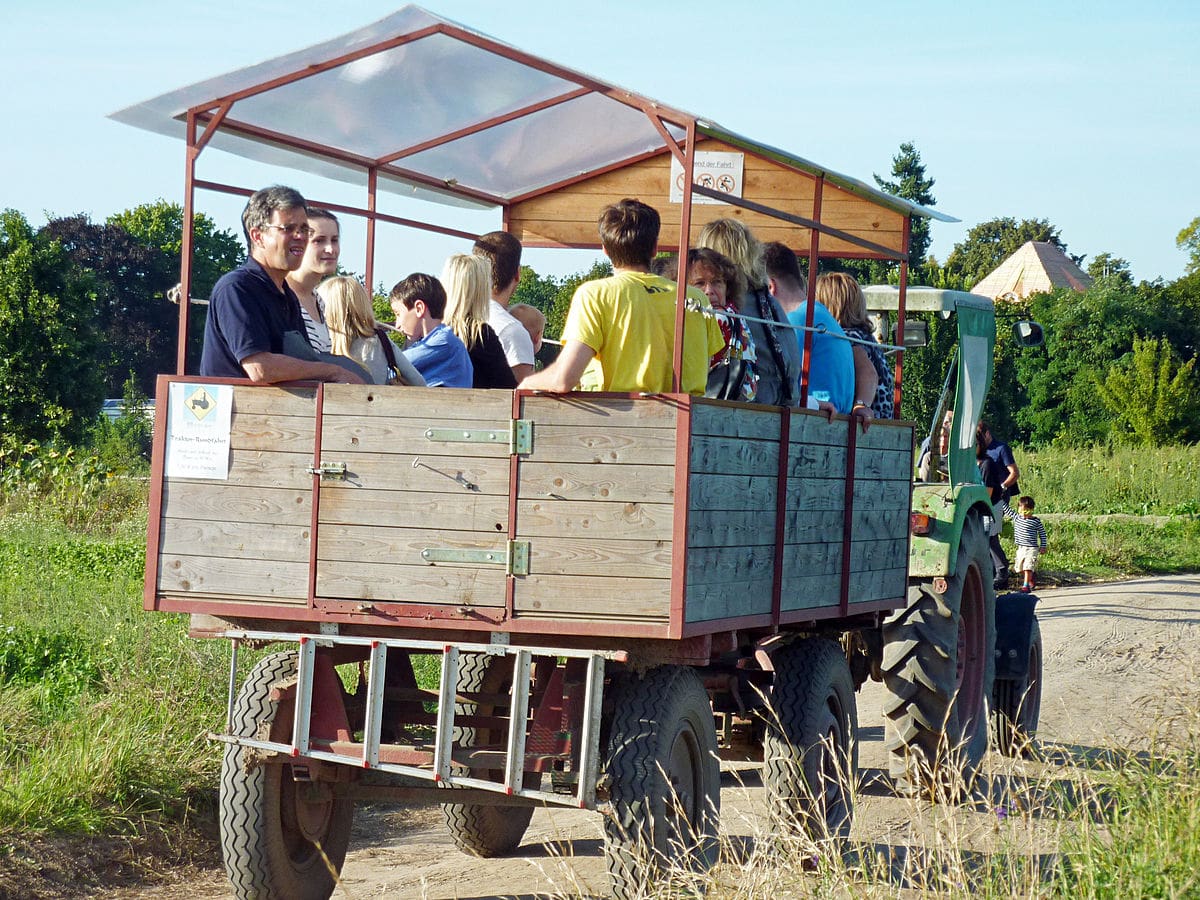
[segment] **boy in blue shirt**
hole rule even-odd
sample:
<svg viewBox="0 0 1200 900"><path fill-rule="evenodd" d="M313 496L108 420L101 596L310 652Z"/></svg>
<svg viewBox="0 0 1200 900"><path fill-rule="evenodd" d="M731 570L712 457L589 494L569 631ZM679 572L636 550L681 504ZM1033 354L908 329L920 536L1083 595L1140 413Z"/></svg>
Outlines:
<svg viewBox="0 0 1200 900"><path fill-rule="evenodd" d="M473 367L466 347L450 328L442 322L447 299L444 288L435 277L422 273L415 273L394 286L388 299L396 316L396 325L409 339L402 352L422 376L429 387L441 386L470 388L473 383Z"/></svg>

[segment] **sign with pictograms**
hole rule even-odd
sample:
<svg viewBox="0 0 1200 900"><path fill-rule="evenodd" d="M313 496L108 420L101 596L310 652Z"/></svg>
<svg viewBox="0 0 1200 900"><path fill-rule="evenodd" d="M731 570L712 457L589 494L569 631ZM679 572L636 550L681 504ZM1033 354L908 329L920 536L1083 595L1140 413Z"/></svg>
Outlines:
<svg viewBox="0 0 1200 900"><path fill-rule="evenodd" d="M229 469L231 420L233 389L231 385L201 385L176 382L169 386L165 471L166 477L227 480Z"/></svg>
<svg viewBox="0 0 1200 900"><path fill-rule="evenodd" d="M705 188L741 198L743 186L744 153L720 151L699 151L694 154L693 183ZM684 177L683 168L678 159L672 156L671 164L670 203L683 203ZM721 204L721 200L693 193L693 204Z"/></svg>

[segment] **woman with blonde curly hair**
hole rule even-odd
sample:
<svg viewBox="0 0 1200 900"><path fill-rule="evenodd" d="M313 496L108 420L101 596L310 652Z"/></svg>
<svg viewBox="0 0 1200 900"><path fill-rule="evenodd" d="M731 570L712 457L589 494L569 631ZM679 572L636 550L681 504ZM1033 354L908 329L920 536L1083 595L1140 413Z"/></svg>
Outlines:
<svg viewBox="0 0 1200 900"><path fill-rule="evenodd" d="M743 314L767 321L746 321L756 351L758 382L755 403L794 407L799 401L798 381L800 370L799 347L789 327L784 312L767 290L767 276L762 245L742 222L729 218L720 218L702 227L696 247L712 249L731 260L748 287L743 297L734 298L737 307Z"/></svg>
<svg viewBox="0 0 1200 900"><path fill-rule="evenodd" d="M488 323L490 314L491 263L485 258L476 254L452 254L446 261L441 278L447 297L444 321L466 346L474 368L473 388L516 388L516 380L498 337Z"/></svg>
<svg viewBox="0 0 1200 900"><path fill-rule="evenodd" d="M865 296L854 276L841 272L821 273L816 282L816 299L825 306L843 328L847 336L862 342L853 344L856 406L866 404L874 418L892 418L894 410L894 376L883 352L875 339L867 314Z"/></svg>
<svg viewBox="0 0 1200 900"><path fill-rule="evenodd" d="M353 360L367 370L373 384L400 383L415 386L424 386L424 380L391 342L385 331L376 322L367 290L357 279L346 276L337 276L324 281L316 289L321 301L329 334L332 353Z"/></svg>

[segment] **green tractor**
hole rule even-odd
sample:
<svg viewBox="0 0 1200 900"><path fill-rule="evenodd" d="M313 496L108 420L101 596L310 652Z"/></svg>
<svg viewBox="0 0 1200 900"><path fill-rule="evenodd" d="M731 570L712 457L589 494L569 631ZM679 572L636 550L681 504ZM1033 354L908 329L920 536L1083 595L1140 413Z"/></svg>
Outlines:
<svg viewBox="0 0 1200 900"><path fill-rule="evenodd" d="M948 362L944 383L918 462L912 500L913 521L907 605L884 620L879 671L890 695L885 704L891 774L901 788L912 791L930 787L957 793L971 782L987 747L989 710L997 748L1009 755L1027 753L1037 724L1040 704L1042 646L1034 609L1037 596L1013 593L996 596L988 540L998 515L980 478L975 455L975 436L992 378L996 325L994 303L986 297L958 291L916 287L907 290L906 312L934 313L957 321L958 343ZM898 309L899 291L894 287L865 288L868 309L887 324ZM1014 324L1014 338L1021 347L1041 344L1042 328L1032 321ZM920 346L925 323L915 322L905 328L905 345Z"/></svg>

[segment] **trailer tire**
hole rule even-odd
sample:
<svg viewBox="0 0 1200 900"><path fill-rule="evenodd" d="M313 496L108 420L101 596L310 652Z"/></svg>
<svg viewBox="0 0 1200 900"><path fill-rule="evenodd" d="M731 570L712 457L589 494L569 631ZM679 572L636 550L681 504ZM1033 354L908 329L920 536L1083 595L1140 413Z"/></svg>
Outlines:
<svg viewBox="0 0 1200 900"><path fill-rule="evenodd" d="M993 691L992 717L997 749L1004 755L1012 757L1021 756L1028 758L1033 755L1033 742L1040 716L1042 681L1043 648L1039 625L1035 617L1031 624L1028 666L1024 677L1017 679L996 679Z"/></svg>
<svg viewBox="0 0 1200 900"><path fill-rule="evenodd" d="M534 808L528 807L470 804L442 804L443 819L455 844L462 851L481 858L490 858L509 854L519 846L531 819ZM508 693L512 686L513 658L507 654L500 656L477 653L460 655L458 686L460 692ZM495 743L503 738L475 728L454 728L454 741L461 746ZM470 702L456 704L456 715L492 715L495 708L492 704ZM527 773L524 780L526 787L536 787L541 780L537 774ZM503 772L491 771L479 776L502 782Z"/></svg>
<svg viewBox="0 0 1200 900"><path fill-rule="evenodd" d="M680 877L689 879L710 869L716 862L720 796L720 774L714 717L709 699L699 675L685 666L663 665L638 676L615 678L610 694L613 715L608 734L604 779L608 787L612 811L605 819L606 859L614 897L623 900L644 896L648 885L661 886L664 879Z"/></svg>
<svg viewBox="0 0 1200 900"><path fill-rule="evenodd" d="M332 894L348 848L354 809L352 800L326 796L312 801L305 794L328 786L296 783L289 764L259 762L260 751L228 744L223 755L220 788L220 837L225 869L235 897L244 900L323 900ZM233 736L257 737L266 733L279 711L279 701L271 698L272 688L297 677L297 654L286 652L266 656L250 672L235 701L230 725Z"/></svg>
<svg viewBox="0 0 1200 900"><path fill-rule="evenodd" d="M888 695L884 702L890 772L900 792L950 800L960 798L972 788L988 742L987 700L991 697L995 670L995 595L990 574L988 539L979 514L971 511L964 522L953 576L946 576L944 592L936 591L933 580L910 584L906 606L885 620L882 670Z"/></svg>
<svg viewBox="0 0 1200 900"><path fill-rule="evenodd" d="M785 646L771 655L775 676L769 700L764 741L763 781L768 795L773 826L787 833L802 834L817 842L839 844L849 837L853 809L852 785L857 766L857 715L853 679L846 657L837 643L825 638L807 638Z"/></svg>

